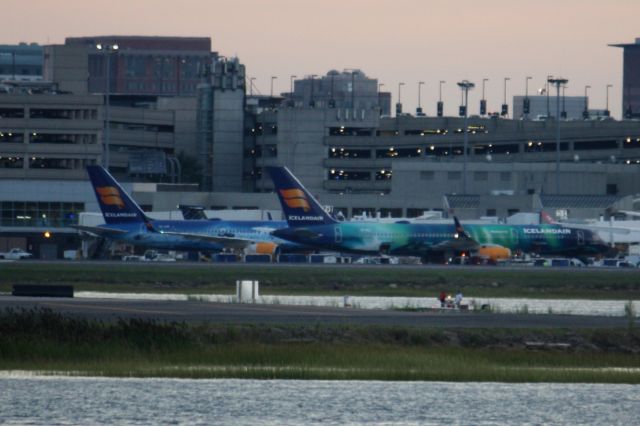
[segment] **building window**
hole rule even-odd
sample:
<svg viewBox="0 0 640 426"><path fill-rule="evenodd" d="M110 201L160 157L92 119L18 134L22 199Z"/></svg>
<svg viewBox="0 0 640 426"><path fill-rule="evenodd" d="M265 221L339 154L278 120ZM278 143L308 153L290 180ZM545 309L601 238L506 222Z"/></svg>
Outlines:
<svg viewBox="0 0 640 426"><path fill-rule="evenodd" d="M23 118L24 116L24 109L22 108L0 108L0 118Z"/></svg>
<svg viewBox="0 0 640 426"><path fill-rule="evenodd" d="M435 176L435 175L434 171L421 171L420 174L420 179L423 180L433 180Z"/></svg>
<svg viewBox="0 0 640 426"><path fill-rule="evenodd" d="M16 156L0 156L0 168L23 168L23 166L24 162L22 157Z"/></svg>
<svg viewBox="0 0 640 426"><path fill-rule="evenodd" d="M33 202L11 201L0 202L1 222L2 226L17 226L64 227L77 224L79 213L85 210L84 203L60 202Z"/></svg>
<svg viewBox="0 0 640 426"><path fill-rule="evenodd" d="M73 169L74 163L75 162L71 159L49 158L41 157L31 157L29 161L29 168L34 169Z"/></svg>
<svg viewBox="0 0 640 426"><path fill-rule="evenodd" d="M511 179L511 172L500 172L500 181L505 182L509 182Z"/></svg>
<svg viewBox="0 0 640 426"><path fill-rule="evenodd" d="M331 169L329 175L329 180L371 180L371 172L359 171L348 170L336 169Z"/></svg>
<svg viewBox="0 0 640 426"><path fill-rule="evenodd" d="M486 216L490 217L494 217L497 216L497 212L496 209L487 209L486 212Z"/></svg>
<svg viewBox="0 0 640 426"><path fill-rule="evenodd" d="M125 68L126 66L125 75L128 77L136 77L140 78L146 76L146 56L135 56L127 56L125 62Z"/></svg>
<svg viewBox="0 0 640 426"><path fill-rule="evenodd" d="M0 143L6 142L9 143L22 143L23 141L23 135L22 133L18 133L11 131L1 131L0 129Z"/></svg>
<svg viewBox="0 0 640 426"><path fill-rule="evenodd" d="M394 218L398 218L402 217L402 209L400 208L381 208L380 211L380 216L384 218L388 218L389 217Z"/></svg>
<svg viewBox="0 0 640 426"><path fill-rule="evenodd" d="M376 180L388 180L392 179L392 171L389 169L383 169L377 172L376 173Z"/></svg>
<svg viewBox="0 0 640 426"><path fill-rule="evenodd" d="M487 181L488 179L488 172L484 171L478 171L474 172L474 180L477 181Z"/></svg>
<svg viewBox="0 0 640 426"><path fill-rule="evenodd" d="M364 215L368 217L375 217L376 208L371 208L363 207L365 208L354 207L352 210L352 217L358 216L362 216Z"/></svg>
<svg viewBox="0 0 640 426"><path fill-rule="evenodd" d="M371 150L367 149L350 149L338 147L331 147L328 154L330 158L371 158Z"/></svg>
<svg viewBox="0 0 640 426"><path fill-rule="evenodd" d="M407 211L407 215L406 213L407 218L413 218L421 216L426 212L430 210L431 209L424 207L426 208L408 208Z"/></svg>
<svg viewBox="0 0 640 426"><path fill-rule="evenodd" d="M451 171L447 172L447 179L450 180L460 180L461 178L461 172L457 171Z"/></svg>

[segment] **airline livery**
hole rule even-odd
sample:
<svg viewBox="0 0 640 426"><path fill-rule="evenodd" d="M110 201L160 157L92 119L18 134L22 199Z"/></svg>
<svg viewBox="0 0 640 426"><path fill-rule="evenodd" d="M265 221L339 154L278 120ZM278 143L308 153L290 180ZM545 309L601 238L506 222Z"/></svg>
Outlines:
<svg viewBox="0 0 640 426"><path fill-rule="evenodd" d="M289 226L274 231L273 235L290 241L323 249L345 252L418 256L427 259L438 260L462 253L474 253L496 259L509 257L515 251L548 255L577 256L599 255L609 249L596 233L583 229L577 229L555 224L533 225L501 225L495 224L479 225L475 224L462 227L456 218L452 224L422 224L400 221L396 223L358 222L339 222L330 217L320 205L286 167L268 167Z"/></svg>
<svg viewBox="0 0 640 426"><path fill-rule="evenodd" d="M218 251L225 249L240 249L250 253L276 254L281 251L297 251L309 248L273 236L270 232L287 226L285 221L230 221L213 219L181 220L154 220L146 216L141 209L108 172L102 166L88 166L87 170L105 221L103 226L75 226L80 230L116 241L151 248L171 250Z"/></svg>

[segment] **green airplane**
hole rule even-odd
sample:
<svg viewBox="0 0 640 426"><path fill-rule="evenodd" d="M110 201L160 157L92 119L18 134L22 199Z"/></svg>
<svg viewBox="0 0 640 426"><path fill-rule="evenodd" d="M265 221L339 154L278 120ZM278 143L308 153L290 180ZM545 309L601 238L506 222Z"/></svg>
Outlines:
<svg viewBox="0 0 640 426"><path fill-rule="evenodd" d="M340 222L331 217L286 167L267 167L274 183L288 226L271 232L279 238L319 249L364 254L384 254L402 256L418 256L427 260L440 260L463 254L475 254L496 260L508 257L515 252L572 257L595 256L605 253L609 248L603 240L593 231L554 224L529 225L469 224L463 228L457 218L450 224L426 224L401 221L394 223L362 222Z"/></svg>

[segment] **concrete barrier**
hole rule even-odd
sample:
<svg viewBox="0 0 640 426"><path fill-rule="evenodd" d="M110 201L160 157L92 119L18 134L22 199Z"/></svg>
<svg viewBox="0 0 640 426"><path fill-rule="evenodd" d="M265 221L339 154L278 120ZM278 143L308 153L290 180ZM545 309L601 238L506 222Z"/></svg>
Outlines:
<svg viewBox="0 0 640 426"><path fill-rule="evenodd" d="M74 298L74 290L73 286L67 285L13 285L12 292L12 296L35 297L65 297Z"/></svg>

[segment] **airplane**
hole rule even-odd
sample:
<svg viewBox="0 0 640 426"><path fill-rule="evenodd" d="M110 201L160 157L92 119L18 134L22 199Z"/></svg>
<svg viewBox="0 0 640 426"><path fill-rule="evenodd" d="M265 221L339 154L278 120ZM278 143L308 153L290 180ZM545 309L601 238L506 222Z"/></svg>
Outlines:
<svg viewBox="0 0 640 426"><path fill-rule="evenodd" d="M272 236L271 231L288 226L285 221L231 221L216 219L176 220L156 220L149 218L106 169L100 166L88 166L87 170L105 221L104 225L95 226L75 225L76 229L115 241L149 248L171 250L220 252L225 249L240 249L249 254L268 254L275 255L281 252L300 251L309 248Z"/></svg>
<svg viewBox="0 0 640 426"><path fill-rule="evenodd" d="M469 253L496 260L510 257L511 253L518 252L577 257L598 255L606 252L607 246L595 232L553 224L534 225L470 224L463 228L455 216L453 224L413 223L402 221L394 223L364 222L339 222L329 216L317 201L286 167L266 167L272 179L289 227L276 230L271 234L286 240L328 250L366 254L382 254L402 256L418 256L429 261L441 261L462 253Z"/></svg>

